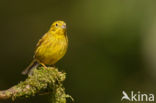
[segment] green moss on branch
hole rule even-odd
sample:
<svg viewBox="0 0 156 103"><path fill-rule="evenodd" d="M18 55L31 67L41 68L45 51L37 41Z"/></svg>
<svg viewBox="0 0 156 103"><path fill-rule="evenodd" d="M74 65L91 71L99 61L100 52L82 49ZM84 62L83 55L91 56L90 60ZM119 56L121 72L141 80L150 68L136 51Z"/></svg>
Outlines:
<svg viewBox="0 0 156 103"><path fill-rule="evenodd" d="M22 98L20 97L26 98L37 95L48 93L52 96L52 103L66 103L66 98L71 96L66 94L63 86L62 83L65 79L65 73L59 72L58 69L51 67L45 68L41 67L39 68L34 70L33 74L28 76L28 77L25 81L21 82L18 84L9 89L4 91L0 91L0 99L7 99L12 98L12 100L15 100L17 98Z"/></svg>

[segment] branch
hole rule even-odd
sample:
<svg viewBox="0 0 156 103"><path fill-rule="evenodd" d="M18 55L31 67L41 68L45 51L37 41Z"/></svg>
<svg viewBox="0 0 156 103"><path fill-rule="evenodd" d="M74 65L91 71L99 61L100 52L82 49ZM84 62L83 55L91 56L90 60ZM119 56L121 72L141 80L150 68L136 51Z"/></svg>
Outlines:
<svg viewBox="0 0 156 103"><path fill-rule="evenodd" d="M66 103L66 98L71 97L65 93L65 89L63 87L62 83L65 79L65 73L60 72L55 68L51 67L45 68L41 67L37 69L34 69L33 74L28 76L28 77L25 81L21 82L18 84L14 86L9 89L1 91L0 92L0 100L5 99L9 99L10 97L13 101L14 100L17 98L21 98L19 97L26 98L37 95L43 95L48 93L49 94L52 96L52 103Z"/></svg>

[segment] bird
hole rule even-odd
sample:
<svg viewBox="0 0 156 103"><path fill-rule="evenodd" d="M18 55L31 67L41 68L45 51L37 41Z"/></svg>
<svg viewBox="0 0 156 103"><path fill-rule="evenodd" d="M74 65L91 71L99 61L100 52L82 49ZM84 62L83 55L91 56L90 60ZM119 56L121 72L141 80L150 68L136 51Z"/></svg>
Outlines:
<svg viewBox="0 0 156 103"><path fill-rule="evenodd" d="M41 65L46 69L48 64L49 67L49 65L53 65L62 58L65 54L67 50L68 46L68 40L66 27L66 23L63 21L60 20L53 22L51 26L50 27L50 28L47 33L46 32L38 42L36 46L36 47L33 58L32 62L28 66L22 73L24 75L31 73L32 70L40 65Z"/></svg>

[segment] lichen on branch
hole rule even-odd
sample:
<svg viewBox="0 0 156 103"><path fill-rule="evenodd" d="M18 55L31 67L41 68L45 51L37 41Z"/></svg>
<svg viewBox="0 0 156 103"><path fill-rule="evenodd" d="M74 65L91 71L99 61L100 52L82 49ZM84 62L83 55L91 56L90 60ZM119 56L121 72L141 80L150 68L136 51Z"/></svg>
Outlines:
<svg viewBox="0 0 156 103"><path fill-rule="evenodd" d="M39 95L47 94L47 93L52 96L52 103L66 103L66 98L71 97L65 93L65 90L62 83L65 79L65 73L59 72L57 68L51 67L46 68L42 67L38 67L40 68L34 69L33 74L28 76L28 78L24 81L23 81L7 90L1 91L0 92L0 99L7 99L12 98L10 99L15 100L17 98L27 98L32 96Z"/></svg>

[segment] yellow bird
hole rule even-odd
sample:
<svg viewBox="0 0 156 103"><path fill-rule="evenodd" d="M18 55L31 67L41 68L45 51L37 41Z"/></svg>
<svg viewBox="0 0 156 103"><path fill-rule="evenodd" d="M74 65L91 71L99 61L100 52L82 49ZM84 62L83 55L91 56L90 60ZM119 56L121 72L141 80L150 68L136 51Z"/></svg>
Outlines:
<svg viewBox="0 0 156 103"><path fill-rule="evenodd" d="M51 26L48 32L44 34L44 35L39 41L37 44L34 57L33 56L33 61L31 63L22 73L22 74L26 74L32 71L31 70L31 69L36 67L40 64L46 68L46 65L53 65L64 56L67 50L68 46L68 40L66 30L66 23L63 21L55 21Z"/></svg>

